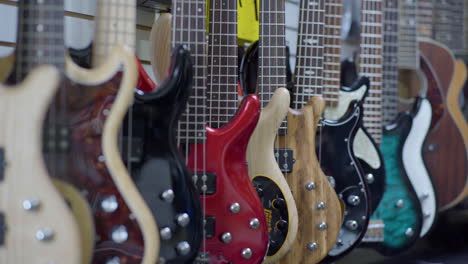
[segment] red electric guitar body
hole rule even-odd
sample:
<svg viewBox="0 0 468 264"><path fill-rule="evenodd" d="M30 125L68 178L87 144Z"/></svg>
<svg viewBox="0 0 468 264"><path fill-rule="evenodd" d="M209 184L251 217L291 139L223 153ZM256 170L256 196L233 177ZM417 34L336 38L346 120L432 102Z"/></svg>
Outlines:
<svg viewBox="0 0 468 264"><path fill-rule="evenodd" d="M241 264L262 262L267 251L268 239L268 229L266 225L265 214L258 195L249 178L246 165L246 153L247 145L260 116L260 104L258 98L254 95L249 95L242 102L237 113L228 124L218 129L206 127L206 144L198 144L190 146L190 154L188 158L188 167L197 175L206 171L208 175L207 194L201 196L202 203L207 221L206 227L207 232L206 249L202 248L204 260L211 264L222 263L232 263ZM232 238L230 242L223 242L222 236L229 232ZM214 185L210 186L209 181Z"/></svg>

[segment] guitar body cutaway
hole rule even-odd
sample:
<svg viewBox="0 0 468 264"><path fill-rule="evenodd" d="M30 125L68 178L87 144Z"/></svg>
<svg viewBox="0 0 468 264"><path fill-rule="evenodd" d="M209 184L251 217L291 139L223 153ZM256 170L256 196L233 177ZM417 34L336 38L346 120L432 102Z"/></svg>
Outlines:
<svg viewBox="0 0 468 264"><path fill-rule="evenodd" d="M210 263L216 264L220 263L261 264L267 252L268 242L268 229L264 211L259 197L249 178L246 163L246 152L248 143L258 121L260 105L257 97L249 94L242 102L237 113L228 124L218 129L207 127L205 144L190 145L190 153L187 158L189 169L201 176L207 175L207 194L203 196L203 192L200 188L200 198L206 222L205 227L208 233L206 239L203 243L201 250L203 258ZM230 233L232 239L225 244L221 238L224 233Z"/></svg>
<svg viewBox="0 0 468 264"><path fill-rule="evenodd" d="M384 255L394 255L406 250L416 242L420 235L422 224L422 215L420 203L415 191L407 175L403 165L402 156L403 146L410 131L412 124L412 119L411 114L407 112L402 112L398 117L394 124L385 127L382 139L381 150L384 158L384 162L386 170L386 189L382 200L370 220L383 220L384 226L384 241L376 245L371 245Z"/></svg>
<svg viewBox="0 0 468 264"><path fill-rule="evenodd" d="M424 73L427 79L427 97L431 104L433 111L431 127L423 146L423 157L432 179L437 192L438 204L440 210L446 210L454 206L464 199L468 193L467 176L468 178L467 145L463 137L461 127L459 123L463 121L453 115L453 107L458 107L458 105L453 105L453 98L457 98L457 96L450 96L454 88L460 91L461 87L452 87L452 80L457 77L453 75L456 71L456 64L452 54L447 48L432 40L424 39L418 42L421 53L421 69Z"/></svg>
<svg viewBox="0 0 468 264"><path fill-rule="evenodd" d="M292 150L295 161L291 172L285 173L285 177L296 201L300 201L297 205L300 231L293 245L291 252L281 259L278 263L319 263L333 247L338 236L343 217L343 213L339 198L327 178L322 171L315 150L315 141L317 126L324 108L324 101L317 97L313 97L306 106L299 110L290 110L287 117L288 122L287 135L280 135L277 139L276 146Z"/></svg>
<svg viewBox="0 0 468 264"><path fill-rule="evenodd" d="M0 161L2 165L0 169L0 191L1 195L0 204L0 263L15 263L19 264L38 263L63 263L80 264L86 261L85 256L82 252L82 239L77 221L48 174L41 151L42 147L43 121L46 115L48 105L53 100L53 96L60 84L60 76L58 70L50 66L41 66L32 71L22 83L11 87L0 86L0 119L3 125L0 134Z"/></svg>
<svg viewBox="0 0 468 264"><path fill-rule="evenodd" d="M46 163L51 176L69 184L79 190L91 208L94 220L96 237L94 245L94 255L92 263L104 263L111 260L127 263L154 263L158 260L159 238L155 222L150 211L127 172L120 156L118 145L118 133L124 117L132 101L132 96L137 78L135 57L119 45L105 63L96 69L88 70L75 66L73 62L67 61L67 71L70 75L64 77L54 102L49 108L44 135L45 144L44 149Z"/></svg>
<svg viewBox="0 0 468 264"><path fill-rule="evenodd" d="M152 212L160 229L162 240L159 258L164 259L165 263L192 263L198 253L202 239L202 214L199 195L192 180L192 176L185 165L185 161L178 149L175 136L177 123L182 112L185 108L191 91L192 69L188 51L179 46L173 53L173 61L170 75L157 91L149 93L135 93L135 103L131 112L133 127L133 139L141 144L142 153L138 163L132 164L132 176L139 190ZM177 250L178 245L185 242L190 245L190 250L180 254ZM170 201L161 198L163 193L171 190L174 195Z"/></svg>
<svg viewBox="0 0 468 264"><path fill-rule="evenodd" d="M259 192L265 213L269 215L267 222L269 229L269 235L270 243L267 257L263 263L275 263L289 252L296 238L298 227L298 216L296 204L288 185L279 167L274 154L274 143L280 127L289 110L290 97L287 89L279 88L275 92L267 106L262 110L259 121L250 139L247 151L247 158L249 174L254 185ZM282 206L275 206L276 203ZM279 203L278 199L283 199Z"/></svg>

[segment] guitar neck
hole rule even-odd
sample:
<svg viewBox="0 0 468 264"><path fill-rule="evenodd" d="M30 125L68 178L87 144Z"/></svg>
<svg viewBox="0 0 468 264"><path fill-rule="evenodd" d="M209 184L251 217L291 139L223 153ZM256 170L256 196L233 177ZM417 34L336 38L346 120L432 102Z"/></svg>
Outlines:
<svg viewBox="0 0 468 264"><path fill-rule="evenodd" d="M309 100L312 96L323 96L323 75L324 35L324 21L325 9L324 0L301 0L300 5L299 20L295 74L295 83L296 91L294 101L294 108L299 109L306 105Z"/></svg>
<svg viewBox="0 0 468 264"><path fill-rule="evenodd" d="M456 54L462 54L464 50L463 49L463 35L459 33L463 32L463 22L464 0L436 0L434 8L434 39L446 45L450 50Z"/></svg>
<svg viewBox="0 0 468 264"><path fill-rule="evenodd" d="M260 25L259 48L259 64L258 93L263 108L266 106L274 92L277 88L286 87L286 53L285 30L285 0L262 0L260 10Z"/></svg>
<svg viewBox="0 0 468 264"><path fill-rule="evenodd" d="M432 38L433 36L433 25L434 13L433 15L434 7L434 0L417 0L418 15L417 16L418 30L419 36L428 38Z"/></svg>
<svg viewBox="0 0 468 264"><path fill-rule="evenodd" d="M403 0L399 0L399 13L400 19L396 21L400 21L398 32L398 36L399 38L397 43L398 51L398 66L401 68L412 69L416 70L419 69L419 51L417 38L418 34L418 23L417 19L418 13L418 7L415 2Z"/></svg>
<svg viewBox="0 0 468 264"><path fill-rule="evenodd" d="M174 46L184 45L190 49L193 68L193 72L192 93L190 97L185 111L182 115L178 125L178 137L180 141L188 143L202 143L206 138L205 128L206 122L206 72L207 68L206 43L206 0L191 0L187 1L173 0L172 5L173 15L172 42Z"/></svg>
<svg viewBox="0 0 468 264"><path fill-rule="evenodd" d="M96 23L92 57L93 65L97 65L105 60L114 47L119 44L123 44L135 49L136 27L135 28L136 19L136 1L120 0L109 1L107 0L97 1L95 24Z"/></svg>
<svg viewBox="0 0 468 264"><path fill-rule="evenodd" d="M368 131L373 137L376 143L380 145L382 133L382 86L383 44L383 19L382 15L383 5L383 1L379 0L362 0L361 23L361 38L360 69L360 74L370 77L370 86L369 94L364 103L364 124Z"/></svg>
<svg viewBox="0 0 468 264"><path fill-rule="evenodd" d="M45 0L41 1L31 0L23 0L18 2L18 29L16 53L15 75L12 77L14 82L19 82L24 79L29 72L38 65L47 64L55 65L58 69L64 69L65 65L65 58L64 54L65 50L64 41L64 4L63 0Z"/></svg>
<svg viewBox="0 0 468 264"><path fill-rule="evenodd" d="M382 96L383 118L383 122L385 125L390 124L394 121L398 113L398 65L401 59L400 55L403 50L399 49L400 44L399 43L399 0L386 0L384 8L384 31L383 36L384 40L383 49L383 58L384 62L383 69L383 87Z"/></svg>
<svg viewBox="0 0 468 264"><path fill-rule="evenodd" d="M341 66L340 62L341 52L341 30L343 6L343 0L327 0L325 3L324 47L323 76L323 96L328 106L336 106L338 102L338 97L341 85L340 82Z"/></svg>
<svg viewBox="0 0 468 264"><path fill-rule="evenodd" d="M209 113L210 119L208 123L210 127L218 128L228 123L229 119L235 114L237 107L238 56L237 33L237 0L210 0L210 15L208 55L208 65L207 69L208 75L208 82L207 101L209 108Z"/></svg>

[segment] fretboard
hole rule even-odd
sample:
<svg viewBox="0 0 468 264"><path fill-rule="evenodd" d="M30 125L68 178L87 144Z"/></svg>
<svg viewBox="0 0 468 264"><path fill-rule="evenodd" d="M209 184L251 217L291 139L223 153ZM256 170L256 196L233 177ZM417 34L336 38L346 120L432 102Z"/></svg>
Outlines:
<svg viewBox="0 0 468 264"><path fill-rule="evenodd" d="M259 48L259 66L258 89L258 93L262 106L265 107L269 102L271 97L277 88L286 87L286 53L285 30L285 0L262 0L260 4L260 25Z"/></svg>
<svg viewBox="0 0 468 264"><path fill-rule="evenodd" d="M13 77L15 83L19 82L24 79L29 72L38 65L45 64L50 64L55 66L59 69L64 69L65 62L64 51L65 53L64 38L64 4L63 0L44 0L40 1L34 0L23 0L18 2L18 29L16 53L16 58L15 75Z"/></svg>
<svg viewBox="0 0 468 264"><path fill-rule="evenodd" d="M325 20L324 31L325 29L324 40L323 85L324 89L323 96L329 106L335 106L338 102L338 96L340 89L340 72L341 66L340 62L341 50L341 30L343 6L343 0L325 0Z"/></svg>
<svg viewBox="0 0 468 264"><path fill-rule="evenodd" d="M207 69L208 75L208 81L207 101L209 109L209 118L208 123L210 127L218 128L228 123L229 119L235 114L237 107L238 56L237 33L237 0L210 0L210 15L208 57L208 65Z"/></svg>
<svg viewBox="0 0 468 264"><path fill-rule="evenodd" d="M398 53L398 65L400 68L411 69L415 70L419 69L419 51L417 38L418 34L418 23L417 19L418 13L418 9L417 4L413 1L399 0L400 7L399 8L400 17L399 30L399 39L398 43L399 48Z"/></svg>
<svg viewBox="0 0 468 264"><path fill-rule="evenodd" d="M383 66L383 84L382 97L383 119L384 125L391 124L398 114L398 74L399 52L398 30L399 14L398 5L400 0L386 0L384 8L384 29L383 34L384 40L383 49L384 47L383 56L384 63Z"/></svg>
<svg viewBox="0 0 468 264"><path fill-rule="evenodd" d="M296 89L294 101L294 108L299 109L306 105L309 99L313 96L323 96L323 79L324 31L324 17L325 11L324 0L300 0L299 21L297 47L297 52L295 72L295 85Z"/></svg>
<svg viewBox="0 0 468 264"><path fill-rule="evenodd" d="M418 26L418 30L419 36L428 38L432 38L433 36L433 18L434 0L417 0L418 8L418 14L417 18Z"/></svg>
<svg viewBox="0 0 468 264"><path fill-rule="evenodd" d="M465 0L435 0L434 13L434 39L448 46L450 50L456 54L460 54L463 53L463 16L464 4Z"/></svg>
<svg viewBox="0 0 468 264"><path fill-rule="evenodd" d="M192 92L186 110L182 115L179 121L178 133L180 141L190 143L198 143L203 141L206 136L205 130L206 120L206 65L207 61L206 50L206 0L173 0L172 5L173 21L172 42L174 46L184 45L190 49L193 68L193 75Z"/></svg>
<svg viewBox="0 0 468 264"><path fill-rule="evenodd" d="M119 44L124 44L134 49L135 45L136 32L136 1L120 0L99 0L97 3L95 24L96 23L93 47L93 65L98 65L103 62L115 46Z"/></svg>
<svg viewBox="0 0 468 264"><path fill-rule="evenodd" d="M364 103L364 124L368 131L373 137L377 144L380 144L382 131L382 97L382 80L383 48L383 19L382 15L383 7L383 0L362 0L361 21L361 35L360 70L360 74L370 77L370 86L369 94Z"/></svg>

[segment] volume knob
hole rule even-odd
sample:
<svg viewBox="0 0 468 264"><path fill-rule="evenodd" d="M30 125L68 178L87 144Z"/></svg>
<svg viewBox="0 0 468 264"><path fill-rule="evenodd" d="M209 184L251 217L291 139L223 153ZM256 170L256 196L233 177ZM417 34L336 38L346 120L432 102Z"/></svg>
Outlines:
<svg viewBox="0 0 468 264"><path fill-rule="evenodd" d="M274 200L272 204L274 208L279 209L284 209L286 208L286 204L285 200L281 198L278 198Z"/></svg>

